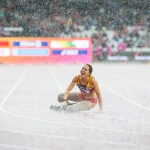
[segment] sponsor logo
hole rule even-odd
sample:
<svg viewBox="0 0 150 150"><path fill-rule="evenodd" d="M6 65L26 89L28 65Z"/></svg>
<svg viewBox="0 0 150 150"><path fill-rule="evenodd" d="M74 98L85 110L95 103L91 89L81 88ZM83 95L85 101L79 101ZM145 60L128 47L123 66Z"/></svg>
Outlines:
<svg viewBox="0 0 150 150"><path fill-rule="evenodd" d="M0 48L0 56L10 56L10 49L8 48Z"/></svg>
<svg viewBox="0 0 150 150"><path fill-rule="evenodd" d="M9 42L7 41L0 41L0 47L8 47L9 46Z"/></svg>
<svg viewBox="0 0 150 150"><path fill-rule="evenodd" d="M53 50L52 53L54 55L86 55L87 54L87 50Z"/></svg>
<svg viewBox="0 0 150 150"><path fill-rule="evenodd" d="M140 60L138 61L145 60L150 60L150 56L135 56L135 58L134 56L135 60Z"/></svg>
<svg viewBox="0 0 150 150"><path fill-rule="evenodd" d="M54 49L55 48L59 49L60 48L76 48L80 49L78 48L84 49L85 47L85 49L89 48L90 44L91 43L87 40L71 40L73 41L67 40L52 40L50 44L50 47Z"/></svg>
<svg viewBox="0 0 150 150"><path fill-rule="evenodd" d="M36 48L37 49L32 48L34 49L30 48L26 48L28 49L22 48L20 49L14 48L12 50L12 55L15 56L49 56L49 49L38 49Z"/></svg>
<svg viewBox="0 0 150 150"><path fill-rule="evenodd" d="M36 40L38 41L17 41L13 42L13 46L16 47L47 47L48 46L48 42L44 41L40 41Z"/></svg>
<svg viewBox="0 0 150 150"><path fill-rule="evenodd" d="M128 57L126 56L108 56L107 59L111 61L127 61L128 59Z"/></svg>
<svg viewBox="0 0 150 150"><path fill-rule="evenodd" d="M24 30L22 27L21 27L6 27L2 29L5 31L11 31L18 32L16 31L21 32Z"/></svg>

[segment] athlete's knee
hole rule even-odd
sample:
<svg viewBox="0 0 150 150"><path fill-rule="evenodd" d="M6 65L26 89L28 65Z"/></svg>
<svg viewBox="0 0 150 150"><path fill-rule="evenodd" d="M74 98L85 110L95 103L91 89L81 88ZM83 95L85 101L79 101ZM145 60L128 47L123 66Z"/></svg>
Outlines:
<svg viewBox="0 0 150 150"><path fill-rule="evenodd" d="M68 107L68 111L86 111L91 109L96 105L92 103L87 101L82 101L84 102L80 102L71 106Z"/></svg>
<svg viewBox="0 0 150 150"><path fill-rule="evenodd" d="M64 98L64 93L60 93L58 96L58 102L62 102Z"/></svg>

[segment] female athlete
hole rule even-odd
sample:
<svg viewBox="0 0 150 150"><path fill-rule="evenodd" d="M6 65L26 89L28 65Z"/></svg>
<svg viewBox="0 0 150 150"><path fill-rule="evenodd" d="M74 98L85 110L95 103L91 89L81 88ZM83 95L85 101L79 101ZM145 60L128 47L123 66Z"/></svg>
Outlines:
<svg viewBox="0 0 150 150"><path fill-rule="evenodd" d="M61 106L55 106L51 105L50 108L52 110L58 111L63 110L72 111L70 112L82 111L86 111L91 109L97 104L97 100L99 105L100 111L103 111L103 105L102 98L98 83L94 77L92 75L93 69L91 65L90 64L86 64L81 70L79 75L75 76L70 84L66 90L65 93L62 93L58 95L58 100L61 104ZM81 92L70 92L76 84L80 91ZM70 101L76 102L75 103L71 103L67 101L69 100Z"/></svg>

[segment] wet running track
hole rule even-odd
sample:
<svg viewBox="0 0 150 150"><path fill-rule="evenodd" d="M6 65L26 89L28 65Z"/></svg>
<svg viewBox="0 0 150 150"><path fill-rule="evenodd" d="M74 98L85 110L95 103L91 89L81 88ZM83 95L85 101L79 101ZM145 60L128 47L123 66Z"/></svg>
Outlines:
<svg viewBox="0 0 150 150"><path fill-rule="evenodd" d="M144 64L136 63L138 64L121 63L117 64L101 63L92 64L94 70L93 75L97 80L99 84L103 99L104 106L104 112L100 114L98 105L93 109L89 111L76 113L54 112L49 110L49 105L60 105L57 101L57 95L65 90L74 76L78 74L83 65L79 64L61 65L7 65L1 64L0 67L0 150L61 150L59 149L68 150L98 150L102 149L113 150L124 150L128 149L135 150L150 150L150 67L148 64ZM78 91L77 86L71 91Z"/></svg>

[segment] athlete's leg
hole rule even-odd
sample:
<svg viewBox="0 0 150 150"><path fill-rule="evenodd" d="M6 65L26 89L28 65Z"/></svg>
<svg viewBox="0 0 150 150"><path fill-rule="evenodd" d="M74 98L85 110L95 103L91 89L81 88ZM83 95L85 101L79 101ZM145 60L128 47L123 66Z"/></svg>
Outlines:
<svg viewBox="0 0 150 150"><path fill-rule="evenodd" d="M91 109L97 104L87 101L81 101L83 102L79 102L73 105L67 107L67 110L72 112L79 111L86 111Z"/></svg>
<svg viewBox="0 0 150 150"><path fill-rule="evenodd" d="M77 102L79 102L83 101L82 96L81 98L81 93L77 92L71 92L73 93L69 93L67 100L73 101L77 103L71 103L67 101L68 105L69 106L71 106L78 103ZM63 109L67 109L66 108L62 108L61 106L55 106L51 105L50 108L51 110L60 111ZM62 93L58 95L58 100L59 102L63 102L64 100L64 93Z"/></svg>
<svg viewBox="0 0 150 150"><path fill-rule="evenodd" d="M81 93L77 92L73 92L69 93L67 100L73 101L78 103L76 103L74 104L69 106L68 104L67 110L70 111L74 112L75 111L84 111L92 109L96 104L89 101L83 100L82 95L81 97ZM58 95L58 100L59 102L63 102L64 97L64 93L62 93Z"/></svg>
<svg viewBox="0 0 150 150"><path fill-rule="evenodd" d="M78 102L84 101L83 100L81 96L81 93L77 92L73 92L69 93L67 100ZM58 95L58 100L59 102L63 102L64 98L64 93L62 93Z"/></svg>

